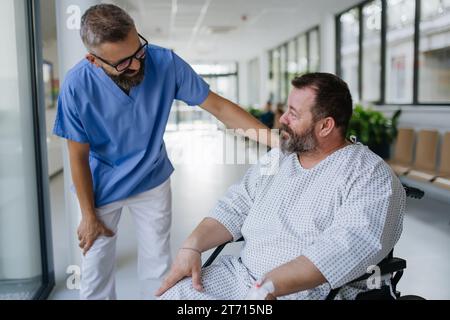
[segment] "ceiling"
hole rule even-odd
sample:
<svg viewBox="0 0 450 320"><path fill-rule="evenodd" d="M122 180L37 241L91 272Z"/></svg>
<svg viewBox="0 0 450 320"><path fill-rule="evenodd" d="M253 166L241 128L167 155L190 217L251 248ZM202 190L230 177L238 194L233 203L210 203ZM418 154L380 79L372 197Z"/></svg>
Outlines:
<svg viewBox="0 0 450 320"><path fill-rule="evenodd" d="M293 37L299 33L319 24L325 13L338 13L354 4L361 2L360 0L115 0L101 2L117 4L128 11L135 20L139 30L151 43L176 50L184 58L191 61L234 61L244 59L249 59ZM56 33L51 30L55 28L53 0L41 0L46 23L44 27L44 39L54 38Z"/></svg>

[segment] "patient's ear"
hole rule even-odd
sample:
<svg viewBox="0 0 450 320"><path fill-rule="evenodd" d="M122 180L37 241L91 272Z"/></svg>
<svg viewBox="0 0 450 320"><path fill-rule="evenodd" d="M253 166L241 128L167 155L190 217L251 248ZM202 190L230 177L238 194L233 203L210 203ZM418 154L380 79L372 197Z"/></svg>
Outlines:
<svg viewBox="0 0 450 320"><path fill-rule="evenodd" d="M335 127L335 121L332 117L328 117L324 119L323 119L320 121L319 136L323 138L326 137L331 134L331 133Z"/></svg>

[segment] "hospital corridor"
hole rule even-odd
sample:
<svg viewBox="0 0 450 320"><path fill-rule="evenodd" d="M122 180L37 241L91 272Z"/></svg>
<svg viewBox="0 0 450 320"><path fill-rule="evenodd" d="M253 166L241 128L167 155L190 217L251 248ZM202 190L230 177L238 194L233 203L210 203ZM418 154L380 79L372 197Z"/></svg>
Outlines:
<svg viewBox="0 0 450 320"><path fill-rule="evenodd" d="M0 50L0 303L13 300L150 300L155 307L160 300L190 300L201 306L204 300L286 300L450 300L450 0L0 0L0 34L6 50Z"/></svg>
<svg viewBox="0 0 450 320"><path fill-rule="evenodd" d="M408 257L408 270L399 286L399 291L417 294L432 299L446 299L450 294L449 289L440 276L450 268L450 259L447 248L450 239L448 232L449 225L448 208L445 203L429 198L421 200L409 199L407 213L405 220L405 230L399 243L396 247L396 255L403 257ZM174 198L181 200L174 202L173 211L172 242L172 254L175 255L182 242L214 205L216 199L220 198L231 184L237 182L250 165L217 165L212 163L205 165L178 165L172 180L174 192ZM55 267L56 285L49 299L63 300L68 299L78 299L78 293L74 290L69 290L66 285L68 275L66 271L67 265L67 236L63 230L67 230L63 217L53 213L62 212L64 205L62 200L63 176L59 175L52 179L50 185L52 197L52 226L55 231ZM129 213L125 210L122 217L118 243L117 262L117 283L118 299L140 299L140 286L135 273L137 265L136 239L132 235L135 227ZM195 137L194 143L200 147L211 140L213 133L203 133L199 132L184 133ZM242 244L237 243L227 246L222 254L238 255ZM167 141L172 141L179 139L179 133L168 133ZM157 289L158 283L148 282L147 287L151 293ZM192 183L192 187L187 190L176 187L185 185L188 181ZM206 261L212 251L204 253L203 260ZM433 208L432 218L428 212L429 206ZM193 203L188 205L184 203Z"/></svg>

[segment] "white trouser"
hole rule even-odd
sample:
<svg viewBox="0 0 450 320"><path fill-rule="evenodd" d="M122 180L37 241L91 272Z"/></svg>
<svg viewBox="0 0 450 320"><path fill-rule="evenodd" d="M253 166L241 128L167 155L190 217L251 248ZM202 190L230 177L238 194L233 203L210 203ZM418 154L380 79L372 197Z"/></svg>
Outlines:
<svg viewBox="0 0 450 320"><path fill-rule="evenodd" d="M82 259L80 294L80 300L111 300L116 299L115 284L115 261L117 229L123 207L128 207L133 217L135 223L138 243L138 276L141 283L150 280L161 280L168 270L171 264L170 242L171 210L171 192L170 179L153 189L121 201L115 202L96 209L96 214L107 227L115 233L115 237L108 237L102 236L97 239L91 248Z"/></svg>

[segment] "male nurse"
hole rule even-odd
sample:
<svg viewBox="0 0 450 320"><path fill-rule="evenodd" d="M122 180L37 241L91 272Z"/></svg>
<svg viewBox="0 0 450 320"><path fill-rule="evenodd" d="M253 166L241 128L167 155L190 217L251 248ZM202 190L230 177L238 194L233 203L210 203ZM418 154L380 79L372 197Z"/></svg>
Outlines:
<svg viewBox="0 0 450 320"><path fill-rule="evenodd" d="M128 207L135 221L138 244L138 275L141 282L162 279L171 264L169 233L171 222L171 196L170 177L174 169L168 158L163 137L172 104L175 99L183 101L189 105L198 105L215 116L229 128L254 129L268 129L238 106L210 91L207 83L193 71L191 67L171 50L148 44L147 40L137 32L134 21L123 9L110 4L101 4L89 8L81 18L81 38L88 51L86 58L69 71L62 86L58 103L58 110L54 128L54 134L67 140L74 187L81 208L82 218L78 230L79 245L83 252L80 299L116 299L115 284L115 256L118 224L123 207Z"/></svg>

